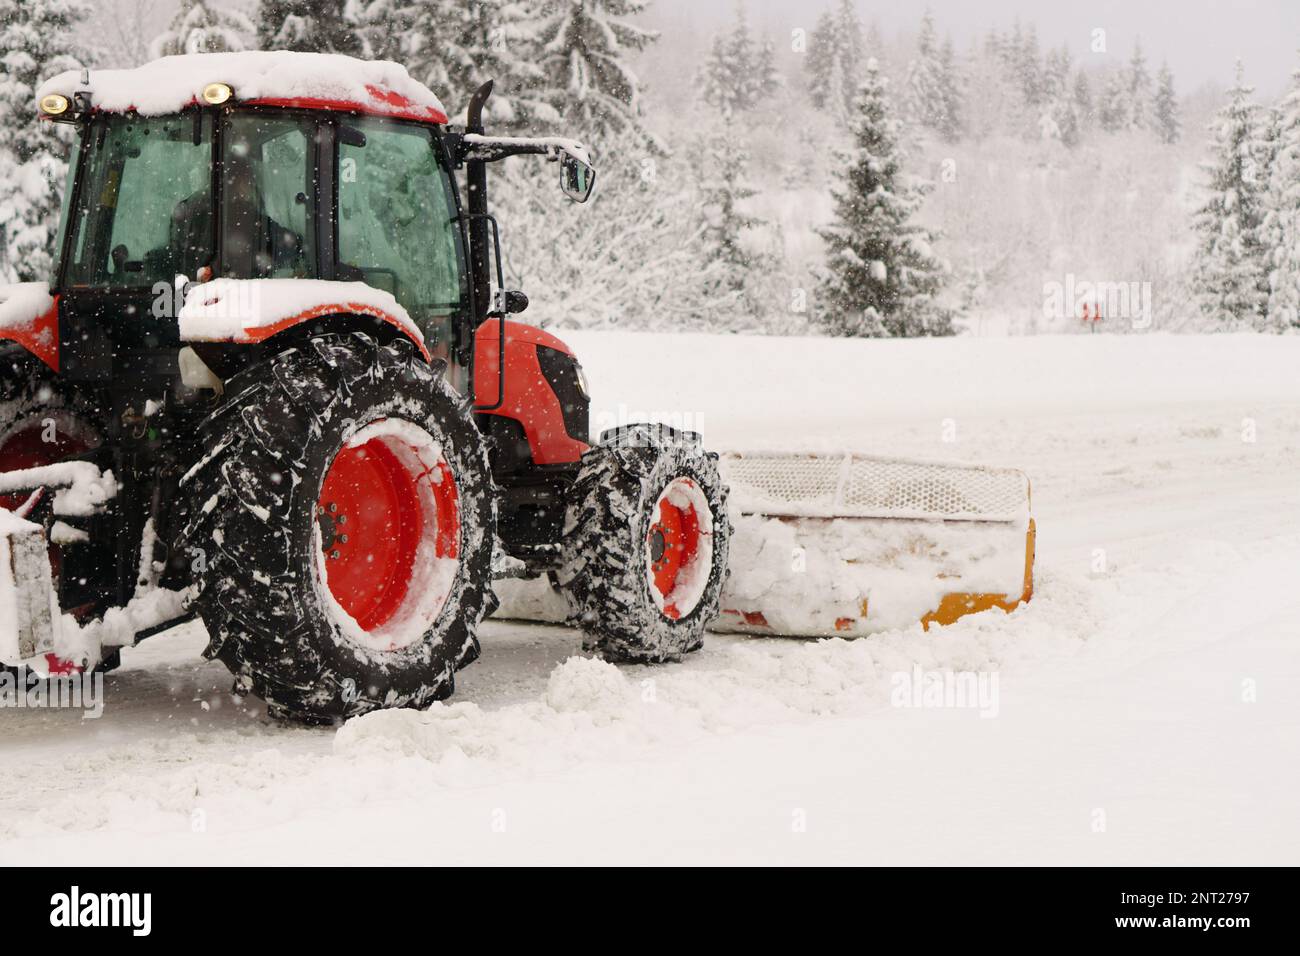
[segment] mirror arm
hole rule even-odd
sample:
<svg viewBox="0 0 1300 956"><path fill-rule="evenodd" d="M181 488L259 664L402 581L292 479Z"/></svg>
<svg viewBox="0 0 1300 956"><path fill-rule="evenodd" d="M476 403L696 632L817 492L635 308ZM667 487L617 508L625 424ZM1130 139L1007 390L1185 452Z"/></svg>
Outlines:
<svg viewBox="0 0 1300 956"><path fill-rule="evenodd" d="M514 143L492 142L486 137L478 137L473 134L465 134L460 141L460 161L471 161L494 162L516 155L544 155L551 159L558 158L558 151L555 147L538 143Z"/></svg>
<svg viewBox="0 0 1300 956"><path fill-rule="evenodd" d="M458 162L471 161L494 162L515 155L542 155L549 161L557 161L567 154L572 155L590 166L590 161L583 146L573 141L557 138L495 137L472 132L467 132L459 136L455 144Z"/></svg>

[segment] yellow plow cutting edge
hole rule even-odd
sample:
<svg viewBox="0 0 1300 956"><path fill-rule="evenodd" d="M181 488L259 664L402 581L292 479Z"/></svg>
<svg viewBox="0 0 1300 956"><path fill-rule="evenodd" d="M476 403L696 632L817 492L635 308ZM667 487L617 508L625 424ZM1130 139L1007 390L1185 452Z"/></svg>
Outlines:
<svg viewBox="0 0 1300 956"><path fill-rule="evenodd" d="M735 528L731 542L730 574L722 593L722 612L713 629L740 633L851 637L911 625L949 624L965 615L994 608L1010 611L1032 596L1035 525L1030 514L1030 488L1026 475L1016 470L907 460L855 454L733 452L721 456L722 474L731 491L730 504Z"/></svg>

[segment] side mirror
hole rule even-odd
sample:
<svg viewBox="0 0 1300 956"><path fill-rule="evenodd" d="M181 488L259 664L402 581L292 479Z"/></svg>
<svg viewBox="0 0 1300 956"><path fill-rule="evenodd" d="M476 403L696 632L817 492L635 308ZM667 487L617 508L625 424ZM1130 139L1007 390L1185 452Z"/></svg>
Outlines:
<svg viewBox="0 0 1300 956"><path fill-rule="evenodd" d="M529 307L529 297L521 291L497 289L492 292L492 303L487 316L501 316L522 313Z"/></svg>
<svg viewBox="0 0 1300 956"><path fill-rule="evenodd" d="M560 185L562 192L572 200L579 203L585 203L591 195L595 179L595 171L589 164L566 152L561 155L560 163L561 173Z"/></svg>
<svg viewBox="0 0 1300 956"><path fill-rule="evenodd" d="M528 308L529 300L526 294L521 291L515 290L506 290L504 298L504 306L506 314L516 314L524 312Z"/></svg>

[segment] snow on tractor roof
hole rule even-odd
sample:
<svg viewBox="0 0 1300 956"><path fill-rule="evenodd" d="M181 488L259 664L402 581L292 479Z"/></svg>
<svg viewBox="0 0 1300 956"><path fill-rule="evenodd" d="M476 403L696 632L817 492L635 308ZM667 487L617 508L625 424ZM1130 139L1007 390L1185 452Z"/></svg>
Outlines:
<svg viewBox="0 0 1300 956"><path fill-rule="evenodd" d="M109 112L135 111L143 115L169 114L202 101L201 96L208 84L222 83L233 89L233 100L271 105L345 110L446 124L446 112L438 97L397 62L365 61L342 55L273 51L250 51L169 56L132 69L89 70L89 84L84 83L82 70L66 71L44 82L37 91L36 101L53 93L72 98L76 92L90 90L92 107Z"/></svg>

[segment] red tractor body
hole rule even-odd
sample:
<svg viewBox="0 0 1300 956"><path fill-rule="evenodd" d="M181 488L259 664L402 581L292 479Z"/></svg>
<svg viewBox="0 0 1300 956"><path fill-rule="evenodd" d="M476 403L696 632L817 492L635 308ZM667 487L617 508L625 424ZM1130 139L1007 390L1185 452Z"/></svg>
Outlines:
<svg viewBox="0 0 1300 956"><path fill-rule="evenodd" d="M50 626L28 622L0 642L0 663L13 665L39 652L93 667L187 613L204 619L214 655L283 714L331 719L383 706L415 706L451 693L453 671L478 655L477 622L493 608L492 575L547 575L564 593L593 647L619 659L666 660L698 645L724 575L727 524L715 465L693 437L657 427L626 428L593 448L583 370L567 345L540 329L509 319L528 299L503 287L499 230L487 207L487 164L528 153L558 162L565 194L585 202L595 177L583 146L568 140L488 137L480 121L490 83L471 98L465 128L452 128L439 100L397 65L310 54L250 53L169 57L134 71L63 74L40 90L43 117L78 132L51 282L10 289L0 308L1 370L0 480L16 518L49 539L58 610ZM72 460L93 464L115 493L77 515L66 504L83 494L47 494L64 472L31 470ZM665 562L662 529L671 525L678 556Z"/></svg>

